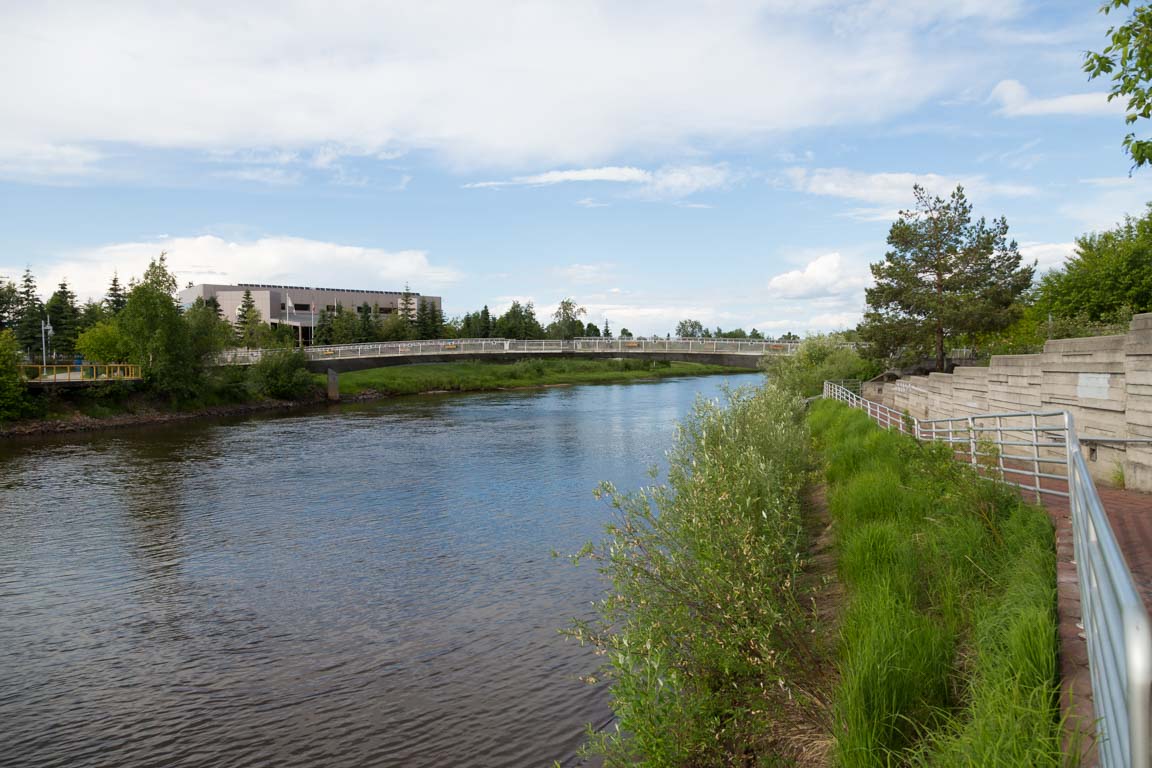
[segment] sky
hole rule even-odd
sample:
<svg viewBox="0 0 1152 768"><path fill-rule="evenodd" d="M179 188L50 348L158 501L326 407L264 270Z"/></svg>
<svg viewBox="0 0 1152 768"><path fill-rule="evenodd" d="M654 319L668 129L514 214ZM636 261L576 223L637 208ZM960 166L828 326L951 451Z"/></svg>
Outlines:
<svg viewBox="0 0 1152 768"><path fill-rule="evenodd" d="M181 283L242 282L414 291L441 296L448 316L530 300L545 321L561 298L572 297L595 323L661 336L687 317L715 327L803 333L854 327L862 313L870 263L884 258L886 232L918 183L941 195L962 183L978 215L1006 218L1023 254L1044 269L1059 265L1079 236L1111 227L1152 200L1152 171L1134 172L1123 150L1123 106L1081 71L1084 51L1102 49L1110 22L1093 3L1010 0L748 0L376 1L74 2L0 0L0 277L16 280L30 267L46 296L63 279L83 298L100 298L114 273L128 280L163 250Z"/></svg>

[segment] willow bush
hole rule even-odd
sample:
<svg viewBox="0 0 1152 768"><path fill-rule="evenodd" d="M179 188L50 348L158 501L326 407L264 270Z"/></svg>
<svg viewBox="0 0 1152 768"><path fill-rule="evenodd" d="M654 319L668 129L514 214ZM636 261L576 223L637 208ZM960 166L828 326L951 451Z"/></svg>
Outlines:
<svg viewBox="0 0 1152 768"><path fill-rule="evenodd" d="M576 557L593 559L612 584L593 621L577 624L572 634L593 645L604 658L618 728L594 737L590 751L606 755L608 765L665 766L772 765L772 718L788 700L804 696L790 684L799 665L813 664L804 628L807 620L797 585L805 542L801 500L808 469L810 443L800 398L770 385L760 390L730 392L724 402L699 401L679 430L665 484L626 494L607 484L599 490L615 511L605 539Z"/></svg>

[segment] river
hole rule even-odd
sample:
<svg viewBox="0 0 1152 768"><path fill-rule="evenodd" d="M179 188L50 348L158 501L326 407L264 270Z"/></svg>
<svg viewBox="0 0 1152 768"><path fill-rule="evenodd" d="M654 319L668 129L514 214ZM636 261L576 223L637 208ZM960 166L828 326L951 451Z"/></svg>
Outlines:
<svg viewBox="0 0 1152 768"><path fill-rule="evenodd" d="M595 570L550 555L571 552L598 535L611 510L591 494L602 479L630 489L651 482L645 469L660 462L697 393L716 397L723 384L755 384L756 374L505 393L415 397L281 415L8 442L0 448L0 763L6 766L181 766L545 766L571 760L587 725L608 719L607 691L576 679L594 670L599 659L557 633L575 616L585 616L604 588Z"/></svg>

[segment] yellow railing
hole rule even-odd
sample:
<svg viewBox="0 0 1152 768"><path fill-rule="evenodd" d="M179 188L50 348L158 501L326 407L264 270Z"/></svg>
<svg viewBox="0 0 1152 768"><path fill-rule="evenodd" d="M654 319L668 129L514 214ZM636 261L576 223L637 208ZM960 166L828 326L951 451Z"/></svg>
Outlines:
<svg viewBox="0 0 1152 768"><path fill-rule="evenodd" d="M18 365L20 377L28 382L43 384L79 382L120 381L140 380L142 376L141 367L137 365L125 364L83 364L79 365L59 364L44 365L30 364Z"/></svg>

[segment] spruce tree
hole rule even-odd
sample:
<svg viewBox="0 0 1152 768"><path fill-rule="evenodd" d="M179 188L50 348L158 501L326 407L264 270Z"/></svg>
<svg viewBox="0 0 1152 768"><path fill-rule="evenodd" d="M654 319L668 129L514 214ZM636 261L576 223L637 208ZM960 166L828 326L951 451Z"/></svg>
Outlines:
<svg viewBox="0 0 1152 768"><path fill-rule="evenodd" d="M105 298L105 303L113 315L118 314L123 308L127 299L118 279L118 274L114 273Z"/></svg>
<svg viewBox="0 0 1152 768"><path fill-rule="evenodd" d="M370 305L365 301L358 310L359 314L360 331L357 341L361 343L371 342L377 340L378 334L378 327L375 316Z"/></svg>
<svg viewBox="0 0 1152 768"><path fill-rule="evenodd" d="M327 309L323 309L317 317L316 324L313 334L313 344L318 345L329 345L333 343L333 318Z"/></svg>
<svg viewBox="0 0 1152 768"><path fill-rule="evenodd" d="M16 338L20 347L26 354L33 355L41 351L41 324L44 319L42 302L37 294L37 287L35 279L30 270L26 269L21 282L17 303L17 314L14 325Z"/></svg>
<svg viewBox="0 0 1152 768"><path fill-rule="evenodd" d="M435 334L433 312L431 302L421 299L416 313L415 324L415 328L418 339L430 339L435 338L433 334Z"/></svg>
<svg viewBox="0 0 1152 768"><path fill-rule="evenodd" d="M234 326L238 344L245 347L258 347L262 336L263 324L260 313L256 306L250 290L245 289L237 314L237 319Z"/></svg>
<svg viewBox="0 0 1152 768"><path fill-rule="evenodd" d="M398 312L403 319L410 323L414 323L416 319L416 314L418 310L416 303L416 296L412 293L408 284L405 284L405 288L400 297L398 304Z"/></svg>
<svg viewBox="0 0 1152 768"><path fill-rule="evenodd" d="M492 336L493 322L488 306L485 304L479 314L478 323L478 338L488 338Z"/></svg>
<svg viewBox="0 0 1152 768"><path fill-rule="evenodd" d="M57 291L52 294L45 306L45 313L53 328L52 349L58 355L69 356L73 354L77 337L79 333L79 311L76 305L76 296L71 290L66 281L60 283Z"/></svg>
<svg viewBox="0 0 1152 768"><path fill-rule="evenodd" d="M605 318L604 323L602 334L604 338L609 339L613 339L611 328L610 330L609 322L607 318Z"/></svg>

